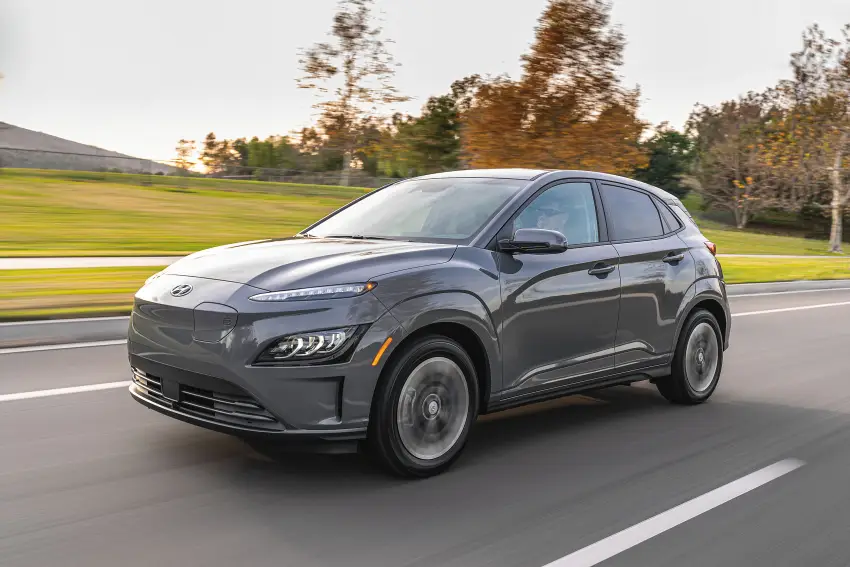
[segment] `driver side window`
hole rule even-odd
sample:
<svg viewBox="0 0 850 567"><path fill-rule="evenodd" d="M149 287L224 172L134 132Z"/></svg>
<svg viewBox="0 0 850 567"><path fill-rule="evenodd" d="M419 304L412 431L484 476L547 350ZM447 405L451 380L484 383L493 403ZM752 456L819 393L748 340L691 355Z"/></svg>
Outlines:
<svg viewBox="0 0 850 567"><path fill-rule="evenodd" d="M513 231L522 228L538 228L558 231L566 237L568 245L579 245L599 242L599 232L595 205L591 183L585 182L573 182L559 184L548 189L539 195L514 219Z"/></svg>

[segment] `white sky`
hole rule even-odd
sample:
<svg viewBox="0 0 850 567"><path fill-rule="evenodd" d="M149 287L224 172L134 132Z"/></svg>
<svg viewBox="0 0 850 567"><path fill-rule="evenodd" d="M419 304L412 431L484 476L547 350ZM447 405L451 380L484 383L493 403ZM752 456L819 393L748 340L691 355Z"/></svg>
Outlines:
<svg viewBox="0 0 850 567"><path fill-rule="evenodd" d="M285 134L310 123L312 95L296 88L298 50L326 37L336 0L35 0L0 0L0 70L6 77L0 85L0 121L143 157L171 159L179 137L201 139L211 130L221 137ZM835 36L844 23L850 23L850 0L614 0L614 21L622 25L629 41L622 73L627 84L642 86L642 117L655 124L665 120L680 128L696 102L713 104L746 91L763 88L788 75L788 55L799 47L803 27L817 21ZM403 65L396 79L402 92L415 98L399 110L416 113L429 95L445 92L453 80L473 73L518 75L519 58L533 38L533 27L547 0L377 0L396 59Z"/></svg>

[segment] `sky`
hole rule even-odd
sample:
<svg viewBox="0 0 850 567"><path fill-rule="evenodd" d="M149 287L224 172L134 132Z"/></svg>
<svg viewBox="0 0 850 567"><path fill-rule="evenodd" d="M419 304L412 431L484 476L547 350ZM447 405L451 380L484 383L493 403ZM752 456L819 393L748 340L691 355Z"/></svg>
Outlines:
<svg viewBox="0 0 850 567"><path fill-rule="evenodd" d="M222 139L285 134L310 124L314 95L296 87L299 50L325 39L337 0L149 0L0 0L0 103L0 121L141 157L172 160L178 138L201 139L212 130ZM802 29L816 21L836 37L842 25L850 22L850 0L614 0L613 21L624 29L628 42L622 74L625 85L642 87L641 117L654 125L664 121L681 128L696 103L715 104L750 90L760 90L789 75L789 54L800 47ZM519 75L519 58L532 42L535 23L548 0L376 0L393 55L401 65L395 81L401 92L413 98L396 109L416 114L429 95L446 92L452 81L474 73Z"/></svg>

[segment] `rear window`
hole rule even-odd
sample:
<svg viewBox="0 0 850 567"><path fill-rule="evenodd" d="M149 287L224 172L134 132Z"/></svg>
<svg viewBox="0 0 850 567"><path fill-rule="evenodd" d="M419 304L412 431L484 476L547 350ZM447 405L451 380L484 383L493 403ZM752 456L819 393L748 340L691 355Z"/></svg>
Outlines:
<svg viewBox="0 0 850 567"><path fill-rule="evenodd" d="M649 195L638 191L617 186L603 184L601 188L607 216L611 226L614 240L630 240L660 237L664 232L658 210Z"/></svg>

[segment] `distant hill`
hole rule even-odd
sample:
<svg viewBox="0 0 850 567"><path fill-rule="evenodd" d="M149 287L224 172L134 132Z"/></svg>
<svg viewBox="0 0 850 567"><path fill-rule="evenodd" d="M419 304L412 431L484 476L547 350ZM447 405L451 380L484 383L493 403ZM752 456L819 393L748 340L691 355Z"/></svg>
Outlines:
<svg viewBox="0 0 850 567"><path fill-rule="evenodd" d="M76 170L85 171L118 171L130 173L155 173L172 174L177 172L177 168L168 165L107 150L93 146L82 144L47 134L0 122L0 167Z"/></svg>

